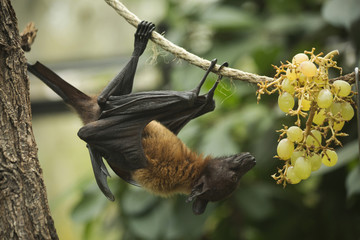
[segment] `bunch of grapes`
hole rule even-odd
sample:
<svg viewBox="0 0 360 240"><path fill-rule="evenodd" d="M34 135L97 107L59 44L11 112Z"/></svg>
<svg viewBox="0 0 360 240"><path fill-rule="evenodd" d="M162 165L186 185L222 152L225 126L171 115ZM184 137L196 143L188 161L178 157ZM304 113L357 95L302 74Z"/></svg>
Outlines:
<svg viewBox="0 0 360 240"><path fill-rule="evenodd" d="M332 147L334 145L342 145L338 138L340 136L347 136L347 134L341 132L345 122L351 120L354 115L353 103L351 99L353 95L350 84L343 80L329 81L328 71L330 67L342 70L332 58L339 53L337 50L333 51L322 57L323 54L314 55L315 48L311 51L307 51L297 54L293 57L292 62L282 63L280 67L276 67L276 73L274 81L270 82L266 82L258 84L259 88L257 92L259 102L262 93L271 94L277 92L279 93L278 102L279 108L288 115L297 117L294 126L285 126L280 131L279 142L277 146L277 157L284 162L283 167L278 169L278 172L271 176L279 183L285 186L287 183L296 184L310 176L311 172L319 169L322 164L329 167L334 166L338 160L337 154Z"/></svg>

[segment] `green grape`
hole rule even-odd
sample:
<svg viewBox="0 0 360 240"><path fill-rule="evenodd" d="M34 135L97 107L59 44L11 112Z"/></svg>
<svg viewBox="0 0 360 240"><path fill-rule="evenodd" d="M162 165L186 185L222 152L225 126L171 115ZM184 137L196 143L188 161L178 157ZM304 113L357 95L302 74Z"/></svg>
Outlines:
<svg viewBox="0 0 360 240"><path fill-rule="evenodd" d="M311 105L311 101L308 100L303 98L301 101L301 108L303 111L307 111L309 110Z"/></svg>
<svg viewBox="0 0 360 240"><path fill-rule="evenodd" d="M341 110L340 110L342 117L345 121L348 121L352 119L354 115L354 110L350 103L348 102L345 102L341 103Z"/></svg>
<svg viewBox="0 0 360 240"><path fill-rule="evenodd" d="M310 61L305 61L301 63L299 67L300 67L300 71L306 76L308 77L312 77L316 75L317 71L316 65Z"/></svg>
<svg viewBox="0 0 360 240"><path fill-rule="evenodd" d="M295 103L293 96L289 93L287 92L283 92L278 98L278 103L279 107L282 111L286 113L290 111L289 110L293 108Z"/></svg>
<svg viewBox="0 0 360 240"><path fill-rule="evenodd" d="M326 150L326 154L323 154L322 161L322 163L326 166L330 167L335 165L337 163L338 159L337 153L335 151L331 150L327 149L329 150Z"/></svg>
<svg viewBox="0 0 360 240"><path fill-rule="evenodd" d="M309 135L307 136L306 140L306 144L308 147L315 146L313 147L318 148L320 146L322 138L321 133L317 130L311 130L311 133L316 137L314 138L313 136Z"/></svg>
<svg viewBox="0 0 360 240"><path fill-rule="evenodd" d="M333 96L330 90L326 89L322 89L319 93L317 99L317 103L320 108L327 108L331 106L333 102Z"/></svg>
<svg viewBox="0 0 360 240"><path fill-rule="evenodd" d="M285 160L290 159L291 156L294 150L294 145L289 139L285 138L286 139L282 139L278 144L277 149L277 154L281 160L282 159Z"/></svg>
<svg viewBox="0 0 360 240"><path fill-rule="evenodd" d="M291 184L296 184L300 182L302 180L295 174L294 169L294 168L295 167L292 166L288 167L287 171L286 176Z"/></svg>
<svg viewBox="0 0 360 240"><path fill-rule="evenodd" d="M288 129L287 130L287 138L292 142L297 142L297 143L302 141L303 137L303 132L301 128L296 126L292 126Z"/></svg>
<svg viewBox="0 0 360 240"><path fill-rule="evenodd" d="M308 61L309 59L307 55L303 53L299 53L297 54L293 57L292 62L294 64L299 64L305 61Z"/></svg>
<svg viewBox="0 0 360 240"><path fill-rule="evenodd" d="M345 97L349 95L351 91L351 88L350 84L342 80L337 80L333 82L333 86L335 87L335 91L339 97Z"/></svg>
<svg viewBox="0 0 360 240"><path fill-rule="evenodd" d="M293 152L291 156L291 165L293 165L294 167L296 160L300 157L305 156L305 150L297 150L293 151Z"/></svg>
<svg viewBox="0 0 360 240"><path fill-rule="evenodd" d="M326 113L325 109L320 109L320 111L315 113L313 120L314 123L320 126L321 126L326 118Z"/></svg>
<svg viewBox="0 0 360 240"><path fill-rule="evenodd" d="M330 112L331 112L333 116L335 116L339 113L341 112L342 107L340 102L333 102L330 108Z"/></svg>
<svg viewBox="0 0 360 240"><path fill-rule="evenodd" d="M319 154L313 154L313 155L308 157L308 159L311 164L311 170L313 171L317 171L321 166L322 162L321 155Z"/></svg>
<svg viewBox="0 0 360 240"><path fill-rule="evenodd" d="M281 84L282 90L291 94L294 94L295 90L294 84L293 86L291 83L291 81L287 78L285 78L282 82Z"/></svg>
<svg viewBox="0 0 360 240"><path fill-rule="evenodd" d="M307 159L303 157L299 157L296 161L294 167L294 173L301 179L306 179L310 176L311 172L311 163Z"/></svg>

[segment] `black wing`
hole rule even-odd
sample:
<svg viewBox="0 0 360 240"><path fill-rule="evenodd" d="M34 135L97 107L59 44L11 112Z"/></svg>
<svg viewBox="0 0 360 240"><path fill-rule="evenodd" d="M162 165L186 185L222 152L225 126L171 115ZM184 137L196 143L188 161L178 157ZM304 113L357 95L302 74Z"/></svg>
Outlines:
<svg viewBox="0 0 360 240"><path fill-rule="evenodd" d="M185 92L163 91L154 91L152 92L143 92L119 96L110 97L104 108L99 120L88 124L81 128L78 134L80 138L102 153L111 166L127 171L131 171L137 169L146 167L147 161L141 145L141 137L144 127L154 119L162 123L176 134L191 119L214 109L214 101L205 95L198 97L194 91Z"/></svg>

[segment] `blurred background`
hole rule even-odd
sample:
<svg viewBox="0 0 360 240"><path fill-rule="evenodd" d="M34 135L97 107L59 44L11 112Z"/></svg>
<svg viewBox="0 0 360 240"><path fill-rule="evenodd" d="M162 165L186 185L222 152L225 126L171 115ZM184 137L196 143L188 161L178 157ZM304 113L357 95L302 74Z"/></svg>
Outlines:
<svg viewBox="0 0 360 240"><path fill-rule="evenodd" d="M210 204L203 216L193 216L190 204L185 203L186 196L177 196L167 199L161 199L123 182L114 175L109 181L110 187L116 194L116 202L110 202L102 194L95 182L88 153L84 143L76 136L81 123L76 114L63 104L57 96L35 77L30 76L33 111L33 127L39 150L39 156L43 170L51 210L60 239L110 240L115 239L278 239L360 239L360 174L356 118L345 125L344 130L350 136L341 138L344 148L338 149L339 161L335 167L323 167L306 181L283 188L270 177L281 164L274 158L278 136L276 129L282 128L282 124L292 124L295 120L287 117L277 108L277 96L264 96L258 105L255 94L257 86L225 78L215 95L217 106L215 111L189 123L179 135L186 144L197 151L217 156L249 151L257 158L257 166L243 177L239 189L226 201ZM296 53L315 48L317 53L338 49L341 54L337 59L345 74L353 71L355 66L359 66L360 0L252 0L181 0L125 0L124 4L141 19L154 22L157 26L157 31L176 44L206 59L217 58L219 62L229 61L231 67L262 75L273 76L275 71L271 65L280 65L280 61L290 60ZM34 21L39 31L31 52L26 54L29 63L39 61L48 66L72 84L87 93L93 94L99 92L121 69L128 60L133 48L133 35L136 30L103 1L75 0L12 0L21 31L29 21ZM140 62L135 80L135 91L158 89L189 90L198 84L204 71L176 58L150 43ZM216 76L212 75L204 89L211 87Z"/></svg>

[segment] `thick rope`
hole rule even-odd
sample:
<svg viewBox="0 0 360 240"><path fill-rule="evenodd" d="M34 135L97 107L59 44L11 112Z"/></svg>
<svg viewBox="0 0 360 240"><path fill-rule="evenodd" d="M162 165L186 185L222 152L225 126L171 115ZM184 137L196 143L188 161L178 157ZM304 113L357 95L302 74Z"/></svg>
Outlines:
<svg viewBox="0 0 360 240"><path fill-rule="evenodd" d="M183 48L176 45L165 38L160 34L154 31L152 34L151 40L158 45L163 49L171 53L178 58L182 59L188 62L205 70L210 66L210 61L199 57L198 56L187 51ZM216 65L213 71L215 73L236 80L246 81L252 83L270 82L275 79L266 76L262 76L255 74L246 72L236 69L225 67L219 70L220 65ZM105 0L105 2L115 9L117 13L123 17L126 21L135 27L139 24L141 20L137 16L131 12L118 0ZM343 79L353 84L354 80L354 73L349 74L336 79Z"/></svg>

